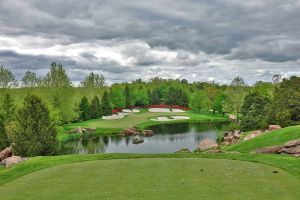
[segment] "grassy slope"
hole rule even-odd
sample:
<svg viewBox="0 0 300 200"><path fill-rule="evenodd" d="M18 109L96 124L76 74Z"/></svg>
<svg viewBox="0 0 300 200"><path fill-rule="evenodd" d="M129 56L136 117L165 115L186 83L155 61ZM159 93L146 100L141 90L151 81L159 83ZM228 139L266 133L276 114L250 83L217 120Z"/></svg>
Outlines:
<svg viewBox="0 0 300 200"><path fill-rule="evenodd" d="M227 160L201 159L190 158L182 159L161 158L157 159L124 159L75 163L42 170L23 177L0 187L1 199L68 199L120 199L162 199L296 199L300 198L298 190L300 186L300 180L286 172L270 166L253 163ZM230 171L223 169L225 165ZM278 173L272 173L276 169Z"/></svg>
<svg viewBox="0 0 300 200"><path fill-rule="evenodd" d="M163 123L175 123L185 121L224 121L228 119L218 116L203 114L198 114L191 111L184 113L153 113L149 112L145 109L142 109L142 112L130 115L124 118L115 120L108 120L94 119L82 122L64 125L64 129L65 131L77 128L78 126L85 127L94 127L98 128L95 134L113 134L117 133L124 128L135 126L143 129L150 125L153 125ZM149 120L151 118L157 117L159 116L190 116L191 118L187 120L180 120L165 122L157 122ZM61 133L59 137L62 140L71 137L73 137L68 134L63 134Z"/></svg>
<svg viewBox="0 0 300 200"><path fill-rule="evenodd" d="M234 151L245 152L249 152L256 149L263 147L278 145L284 144L286 142L291 140L298 139L300 138L300 126L292 126L268 133L250 140L241 142L241 143L232 146L226 147L224 147L225 150Z"/></svg>

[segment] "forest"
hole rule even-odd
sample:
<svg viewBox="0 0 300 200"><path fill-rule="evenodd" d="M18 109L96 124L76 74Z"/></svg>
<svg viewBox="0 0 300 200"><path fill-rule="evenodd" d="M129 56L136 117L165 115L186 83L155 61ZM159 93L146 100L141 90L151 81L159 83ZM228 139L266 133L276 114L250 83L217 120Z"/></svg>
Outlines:
<svg viewBox="0 0 300 200"><path fill-rule="evenodd" d="M298 124L300 120L300 77L283 78L279 75L274 75L271 82L258 81L252 85L247 85L245 80L238 76L229 84L220 84L213 82L195 82L191 83L187 80L154 78L146 82L141 79L136 80L130 83L115 83L107 86L104 75L91 73L84 78L79 85L73 85L62 64L53 62L48 73L43 77L38 77L36 73L27 71L21 80L17 80L11 71L2 65L0 69L0 91L1 116L0 120L1 136L1 148L7 147L10 139L16 143L22 139L22 132L29 131L30 121L37 117L43 119L40 126L31 127L31 130L47 132L48 138L44 138L47 142L51 141L55 144L56 131L62 124L99 118L111 114L120 108L141 107L152 105L170 105L188 108L197 113L203 113L222 116L233 115L236 122L235 127L245 131L264 129L270 124L278 124L284 127ZM39 154L46 155L56 151L47 152L40 152ZM18 152L25 152L21 148Z"/></svg>

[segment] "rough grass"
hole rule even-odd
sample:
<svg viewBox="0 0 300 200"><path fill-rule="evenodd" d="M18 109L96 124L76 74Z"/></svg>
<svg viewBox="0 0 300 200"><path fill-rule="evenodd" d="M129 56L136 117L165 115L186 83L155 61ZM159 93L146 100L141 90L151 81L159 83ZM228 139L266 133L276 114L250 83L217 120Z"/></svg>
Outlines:
<svg viewBox="0 0 300 200"><path fill-rule="evenodd" d="M108 160L84 162L69 164L51 168L36 172L10 182L0 187L1 200L12 199L84 199L296 199L300 198L298 189L300 185L300 181L287 172L270 166L254 163L237 161L194 158L178 159L180 158L162 158L152 159L143 158L139 159L128 159ZM225 165L228 170L224 169ZM276 171L279 173L272 173Z"/></svg>
<svg viewBox="0 0 300 200"><path fill-rule="evenodd" d="M247 141L243 141L238 144L232 146L224 147L225 150L232 151L246 152L250 152L256 149L269 146L279 145L283 144L288 141L300 138L300 126L290 126L292 127L287 127L279 130L273 131L269 133L262 135Z"/></svg>

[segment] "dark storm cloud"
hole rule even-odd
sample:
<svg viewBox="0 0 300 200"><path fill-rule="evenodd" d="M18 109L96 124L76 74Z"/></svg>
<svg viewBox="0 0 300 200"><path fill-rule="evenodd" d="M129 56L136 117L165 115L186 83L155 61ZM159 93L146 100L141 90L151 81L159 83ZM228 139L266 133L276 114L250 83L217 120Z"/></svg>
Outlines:
<svg viewBox="0 0 300 200"><path fill-rule="evenodd" d="M114 0L91 0L87 1L75 0L66 1L54 0L45 1L35 0L1 0L0 5L0 64L5 65L14 70L30 69L44 71L49 67L51 61L60 61L66 66L68 71L77 70L70 75L73 81L77 81L81 75L93 71L106 74L110 80L132 80L136 78L150 78L154 76L187 78L194 80L222 79L227 82L234 75L243 76L253 82L257 79L269 79L271 74L278 73L287 74L299 72L300 44L300 0L294 0L253 0L249 1L231 0L182 0L174 1L170 0L150 1L142 0L136 1Z"/></svg>

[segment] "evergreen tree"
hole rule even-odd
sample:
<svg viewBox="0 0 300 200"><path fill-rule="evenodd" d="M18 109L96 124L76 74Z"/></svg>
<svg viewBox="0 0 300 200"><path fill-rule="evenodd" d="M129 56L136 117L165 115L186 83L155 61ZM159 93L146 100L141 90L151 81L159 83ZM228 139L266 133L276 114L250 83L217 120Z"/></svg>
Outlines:
<svg viewBox="0 0 300 200"><path fill-rule="evenodd" d="M9 94L6 94L4 97L2 105L1 104L2 110L2 115L4 120L4 124L10 123L10 122L14 121L15 115L15 108L16 110L14 103L14 101Z"/></svg>
<svg viewBox="0 0 300 200"><path fill-rule="evenodd" d="M102 109L100 103L100 101L97 95L93 98L93 99L91 103L91 109L90 107L91 113L91 118L93 118L94 119L102 116Z"/></svg>
<svg viewBox="0 0 300 200"><path fill-rule="evenodd" d="M109 95L107 91L105 91L102 97L102 103L101 101L102 110L102 114L105 116L111 115L112 113L112 106L111 104Z"/></svg>
<svg viewBox="0 0 300 200"><path fill-rule="evenodd" d="M159 91L160 90L156 89L151 92L150 103L154 105L159 104L160 104L160 98L159 94L160 96Z"/></svg>
<svg viewBox="0 0 300 200"><path fill-rule="evenodd" d="M131 106L130 97L130 92L128 84L126 84L125 87L124 91L125 95L125 104L127 108Z"/></svg>
<svg viewBox="0 0 300 200"><path fill-rule="evenodd" d="M59 150L59 144L57 140L57 131L54 123L50 120L49 112L44 103L36 96L30 95L25 98L24 107L18 111L16 119L16 123L12 135L13 150L14 154L24 156L54 155Z"/></svg>
<svg viewBox="0 0 300 200"><path fill-rule="evenodd" d="M87 120L91 119L91 113L90 106L88 100L86 96L84 96L81 100L81 102L79 104L79 115L81 120Z"/></svg>
<svg viewBox="0 0 300 200"><path fill-rule="evenodd" d="M10 144L10 142L6 134L5 130L3 117L0 114L0 151L9 146Z"/></svg>
<svg viewBox="0 0 300 200"><path fill-rule="evenodd" d="M138 106L144 106L149 104L149 98L147 92L147 90L143 87L141 86L137 92L136 93L136 100L135 105Z"/></svg>

